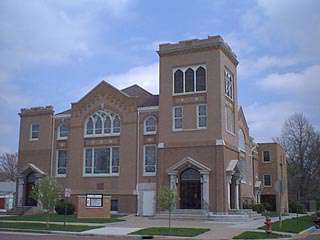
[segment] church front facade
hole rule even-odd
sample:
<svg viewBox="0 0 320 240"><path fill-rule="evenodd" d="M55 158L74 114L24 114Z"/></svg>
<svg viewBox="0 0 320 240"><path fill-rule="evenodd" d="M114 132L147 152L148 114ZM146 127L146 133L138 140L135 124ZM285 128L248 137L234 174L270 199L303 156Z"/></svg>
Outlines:
<svg viewBox="0 0 320 240"><path fill-rule="evenodd" d="M35 183L43 176L54 176L62 187L71 189L71 199L75 202L77 196L87 194L101 194L111 197L111 210L124 213L134 213L145 216L153 215L158 211L157 194L161 187L166 186L176 191L176 209L202 209L208 212L226 214L234 209L241 209L249 204L259 202L265 175L261 175L259 155L259 151L254 158L254 144L250 140L249 129L242 110L238 103L237 80L237 57L220 36L213 36L202 40L192 40L159 45L159 95L155 95L136 85L123 89L118 89L104 81L99 84L77 102L71 104L71 108L61 113L55 114L52 106L21 109L19 152L18 168L20 173L17 183L17 206L34 206L38 203L32 199L30 192Z"/></svg>

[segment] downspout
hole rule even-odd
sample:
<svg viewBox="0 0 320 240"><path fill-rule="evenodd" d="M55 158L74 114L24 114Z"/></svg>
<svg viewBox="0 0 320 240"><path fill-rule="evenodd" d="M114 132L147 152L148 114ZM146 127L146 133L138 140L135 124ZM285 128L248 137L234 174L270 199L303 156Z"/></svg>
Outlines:
<svg viewBox="0 0 320 240"><path fill-rule="evenodd" d="M139 213L140 203L139 190L138 186L139 182L139 169L140 169L139 165L140 161L139 162L140 152L140 133L139 135L140 129L140 112L138 108L137 110L137 151L136 162L137 160L136 167L136 184L137 202L137 212L136 214L138 217Z"/></svg>
<svg viewBox="0 0 320 240"><path fill-rule="evenodd" d="M52 178L53 174L53 166L54 150L54 146L55 134L54 136L55 132L55 118L53 114L52 121L52 130L51 145L51 153L50 168L50 175Z"/></svg>

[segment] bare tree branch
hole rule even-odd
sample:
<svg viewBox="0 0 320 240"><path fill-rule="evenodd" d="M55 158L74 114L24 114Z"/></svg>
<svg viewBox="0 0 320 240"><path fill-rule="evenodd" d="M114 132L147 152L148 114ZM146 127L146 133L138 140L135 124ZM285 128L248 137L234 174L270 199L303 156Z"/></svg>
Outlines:
<svg viewBox="0 0 320 240"><path fill-rule="evenodd" d="M13 181L16 181L17 174L17 170L18 154L16 153L4 153L0 155L0 175L4 177L5 179Z"/></svg>

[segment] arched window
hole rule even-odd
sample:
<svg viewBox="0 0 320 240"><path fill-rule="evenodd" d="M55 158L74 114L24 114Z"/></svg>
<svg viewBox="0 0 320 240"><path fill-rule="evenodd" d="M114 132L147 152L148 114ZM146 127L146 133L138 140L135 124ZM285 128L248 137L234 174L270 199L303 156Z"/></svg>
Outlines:
<svg viewBox="0 0 320 240"><path fill-rule="evenodd" d="M117 115L113 113L99 110L88 117L88 118L85 125L85 136L104 136L116 134L118 135L120 132L120 117Z"/></svg>
<svg viewBox="0 0 320 240"><path fill-rule="evenodd" d="M120 133L120 120L118 116L115 116L113 120L113 133Z"/></svg>
<svg viewBox="0 0 320 240"><path fill-rule="evenodd" d="M157 122L155 117L151 116L147 117L144 123L144 134L155 134L157 129Z"/></svg>
<svg viewBox="0 0 320 240"><path fill-rule="evenodd" d="M225 95L231 99L233 99L233 74L227 69L225 69L224 77L225 79Z"/></svg>
<svg viewBox="0 0 320 240"><path fill-rule="evenodd" d="M205 68L201 67L199 67L196 72L196 91L205 91L206 89L206 72Z"/></svg>
<svg viewBox="0 0 320 240"><path fill-rule="evenodd" d="M246 148L245 137L244 133L242 129L239 129L239 146L240 150L245 151L246 151Z"/></svg>
<svg viewBox="0 0 320 240"><path fill-rule="evenodd" d="M194 92L194 71L190 68L188 68L185 73L185 92Z"/></svg>
<svg viewBox="0 0 320 240"><path fill-rule="evenodd" d="M93 119L90 117L87 122L86 127L86 134L88 135L92 135L94 132L94 128Z"/></svg>
<svg viewBox="0 0 320 240"><path fill-rule="evenodd" d="M100 116L96 116L95 119L95 134L102 134L102 120Z"/></svg>
<svg viewBox="0 0 320 240"><path fill-rule="evenodd" d="M183 93L184 89L183 84L184 86L183 81L183 72L181 70L177 70L176 72L175 70L174 77L174 93Z"/></svg>
<svg viewBox="0 0 320 240"><path fill-rule="evenodd" d="M106 116L104 122L104 133L106 134L110 134L112 130L111 128L112 122L111 124L111 120L109 116Z"/></svg>
<svg viewBox="0 0 320 240"><path fill-rule="evenodd" d="M58 139L64 139L68 138L69 132L69 130L67 126L63 123L61 123L58 127L58 135L57 133Z"/></svg>

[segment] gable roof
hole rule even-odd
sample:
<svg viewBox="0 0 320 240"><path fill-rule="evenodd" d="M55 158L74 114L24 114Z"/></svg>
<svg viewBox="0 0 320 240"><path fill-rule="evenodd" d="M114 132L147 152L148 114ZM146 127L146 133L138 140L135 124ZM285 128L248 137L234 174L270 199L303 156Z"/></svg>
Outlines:
<svg viewBox="0 0 320 240"><path fill-rule="evenodd" d="M154 95L152 94L143 88L136 84L133 85L128 87L121 90L123 92L130 96L138 97L145 96L150 96Z"/></svg>
<svg viewBox="0 0 320 240"><path fill-rule="evenodd" d="M136 99L138 107L159 106L159 95L154 95L148 91L136 84L135 84L133 85L121 90L123 92L130 96L135 97L136 97Z"/></svg>

